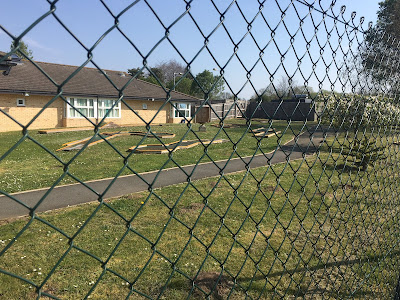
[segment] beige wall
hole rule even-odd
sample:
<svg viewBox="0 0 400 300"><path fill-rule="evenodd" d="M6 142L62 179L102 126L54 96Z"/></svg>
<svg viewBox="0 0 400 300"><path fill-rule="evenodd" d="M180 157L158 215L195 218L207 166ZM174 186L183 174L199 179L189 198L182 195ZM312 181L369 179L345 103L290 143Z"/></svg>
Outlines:
<svg viewBox="0 0 400 300"><path fill-rule="evenodd" d="M160 124L166 123L170 117L170 104L165 105L162 110L158 112L163 103L164 102L158 101L148 101L130 100L126 100L127 104L138 113L141 118L148 122L158 113L153 122L153 123ZM127 107L122 103L122 117L124 124L133 124L144 125L143 121L138 117ZM143 104L147 104L147 110L143 110Z"/></svg>
<svg viewBox="0 0 400 300"><path fill-rule="evenodd" d="M6 112L23 125L27 125L32 119L53 97L48 96L41 96L33 95L25 97L23 94L0 94L0 108ZM29 129L49 128L62 127L63 107L63 103L61 99L58 99L44 110L38 118L30 125ZM2 113L0 113L0 132L21 130L21 126L20 126L8 117ZM17 99L25 99L25 107L17 107Z"/></svg>
<svg viewBox="0 0 400 300"><path fill-rule="evenodd" d="M9 114L25 126L42 108L46 104L53 98L49 96L41 96L33 95L26 97L14 94L4 95L0 94L0 108ZM85 118L65 118L64 113L65 103L60 99L58 99L49 107L31 124L30 129L44 129L60 127L79 127L90 126L90 124ZM159 112L158 110L164 102L158 101L125 100L129 106L139 114L147 123L157 114L152 124L161 124L176 121L170 117L170 104L165 105ZM121 106L121 118L108 118L107 122L113 122L119 125L138 125L142 126L146 124L123 103ZM21 130L21 127L2 113L0 113L0 132ZM17 107L17 99L25 99L25 107ZM143 110L143 104L147 104L147 109ZM95 118L90 120L94 123L98 122Z"/></svg>

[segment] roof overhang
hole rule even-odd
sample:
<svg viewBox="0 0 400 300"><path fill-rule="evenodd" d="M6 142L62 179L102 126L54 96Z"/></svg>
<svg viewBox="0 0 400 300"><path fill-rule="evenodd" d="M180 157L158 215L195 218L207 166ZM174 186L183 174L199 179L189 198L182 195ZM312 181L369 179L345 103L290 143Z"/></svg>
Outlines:
<svg viewBox="0 0 400 300"><path fill-rule="evenodd" d="M145 97L123 96L123 99L128 100L162 101L163 102L169 101L178 102L190 102L195 103L200 102L203 100L185 99L181 99L169 98L171 99L163 98ZM22 90L6 90L2 89L4 90L0 90L0 94L23 94L28 93L31 95L37 95L53 97L59 95L55 92L44 91ZM105 98L118 99L119 97L115 95L88 94L84 94L74 93L63 92L61 96L68 97L86 97L101 98Z"/></svg>

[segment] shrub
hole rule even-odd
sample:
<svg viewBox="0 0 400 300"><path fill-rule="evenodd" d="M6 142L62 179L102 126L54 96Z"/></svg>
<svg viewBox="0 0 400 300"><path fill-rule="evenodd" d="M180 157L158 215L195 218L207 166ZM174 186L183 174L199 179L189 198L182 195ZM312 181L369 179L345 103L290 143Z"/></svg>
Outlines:
<svg viewBox="0 0 400 300"><path fill-rule="evenodd" d="M323 103L323 108L320 117L323 124L332 124L334 127L346 130L364 128L370 128L378 126L390 126L397 125L400 120L400 108L398 103L391 98L379 96L366 96L351 94L342 94L344 95L335 94L327 95L322 93L318 98L318 102Z"/></svg>

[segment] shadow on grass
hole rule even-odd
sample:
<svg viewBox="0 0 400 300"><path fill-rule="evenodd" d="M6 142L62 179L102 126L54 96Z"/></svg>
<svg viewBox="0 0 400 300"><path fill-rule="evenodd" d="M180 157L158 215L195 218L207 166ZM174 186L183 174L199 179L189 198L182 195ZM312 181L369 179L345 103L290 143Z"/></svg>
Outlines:
<svg viewBox="0 0 400 300"><path fill-rule="evenodd" d="M326 164L325 165L326 169L330 171L335 171L339 173L346 173L363 172L360 167L356 164L350 163L344 164L346 163L340 163L336 164L328 163Z"/></svg>
<svg viewBox="0 0 400 300"><path fill-rule="evenodd" d="M268 276L268 278L279 277L286 275L292 275L296 273L309 272L328 269L329 268L353 265L358 264L379 262L379 260L387 258L391 258L400 257L400 251L396 251L388 255L385 254L370 256L360 259L345 260L315 265L317 266L299 268L295 269L291 269L283 271L271 273ZM316 293L316 292L325 294L323 296L333 296L350 297L368 295L374 294L376 297L376 293L371 291L367 291L357 290L353 292L345 291L338 291L316 287L317 288L297 289L287 289L286 293L291 295L298 296L312 295ZM265 276L256 276L252 278L241 278L237 281L244 282L253 280L265 280ZM340 279L345 280L345 277Z"/></svg>
<svg viewBox="0 0 400 300"><path fill-rule="evenodd" d="M363 290L363 287L357 289L352 291L348 290L338 290L334 287L328 288L313 285L313 281L310 282L304 282L307 286L296 289L288 287L287 289L280 291L273 287L265 289L260 287L254 287L249 292L262 293L261 298L273 294L283 294L298 297L315 297L318 295L322 295L325 297L340 297L340 298L373 296L376 297L381 294L384 298L384 291L375 291L368 282L364 282L364 287L371 290ZM267 277L269 279L276 277L281 277L285 275L290 275L291 278L295 273L311 272L321 270L325 270L330 268L367 263L379 263L380 259L391 258L391 259L400 258L400 251L396 251L388 255L385 254L370 256L360 259L345 260L321 264L314 266L287 270L278 272L270 273ZM170 282L167 289L179 290L183 293L189 293L191 286L187 280L181 280L177 279ZM252 277L241 277L237 278L237 284L235 290L240 293L240 288L237 286L247 286L249 282L261 281L265 281L266 277L262 276L256 276ZM217 285L213 281L209 286L210 290L206 290L213 296L209 299L220 299L219 295L213 295L213 292L209 292L212 288L217 289ZM347 280L341 277L340 280L335 279L329 279L330 282L337 283L340 289L343 285L341 281ZM319 284L323 278L319 278L317 284ZM394 275L397 279L399 274ZM400 285L397 287L400 292ZM331 273L327 273L328 278ZM387 284L387 282L382 282L382 284ZM393 290L396 288L394 285Z"/></svg>

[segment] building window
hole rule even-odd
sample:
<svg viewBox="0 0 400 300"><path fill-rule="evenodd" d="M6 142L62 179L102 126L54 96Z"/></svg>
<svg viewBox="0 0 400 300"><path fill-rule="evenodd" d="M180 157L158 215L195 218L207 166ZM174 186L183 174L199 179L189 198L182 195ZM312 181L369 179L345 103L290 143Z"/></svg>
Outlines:
<svg viewBox="0 0 400 300"><path fill-rule="evenodd" d="M90 118L103 118L108 112L107 118L121 118L121 105L119 101L117 104L117 100L102 99L80 98L73 98L68 98L68 102L67 106L66 115L67 118L81 118L85 117Z"/></svg>
<svg viewBox="0 0 400 300"><path fill-rule="evenodd" d="M181 118L185 117L186 118L190 118L191 114L190 109L190 104L188 103L175 103L175 105L173 107L173 117L176 118Z"/></svg>
<svg viewBox="0 0 400 300"><path fill-rule="evenodd" d="M25 99L17 99L17 106L20 107L24 107L25 105Z"/></svg>
<svg viewBox="0 0 400 300"><path fill-rule="evenodd" d="M114 104L118 101L114 100L110 100L102 99L98 101L98 118L102 118L108 113L107 117L112 118L120 118L121 116L120 102L116 104ZM114 107L112 106L115 105Z"/></svg>
<svg viewBox="0 0 400 300"><path fill-rule="evenodd" d="M75 118L77 118L85 116L89 118L91 118L95 117L95 111L94 106L95 104L93 99L81 98L69 98L69 102L68 117Z"/></svg>
<svg viewBox="0 0 400 300"><path fill-rule="evenodd" d="M147 110L147 103L143 103L142 106L142 108L143 110Z"/></svg>

